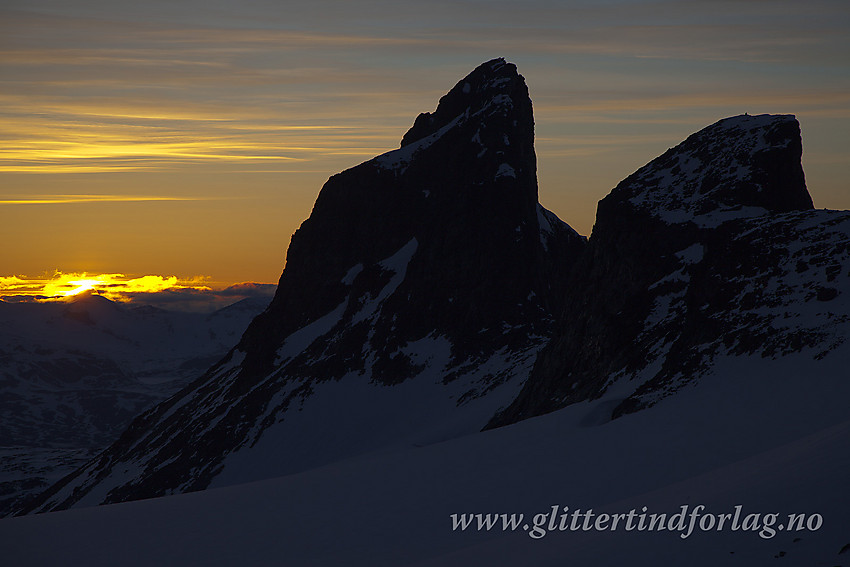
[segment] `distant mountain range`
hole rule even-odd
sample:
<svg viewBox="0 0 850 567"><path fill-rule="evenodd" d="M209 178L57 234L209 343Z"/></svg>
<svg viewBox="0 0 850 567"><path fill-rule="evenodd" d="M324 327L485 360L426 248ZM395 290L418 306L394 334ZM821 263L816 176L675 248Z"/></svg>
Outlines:
<svg viewBox="0 0 850 567"><path fill-rule="evenodd" d="M545 506L547 496L593 505L640 506L640 498L672 507L705 499L727 506L749 496L768 508L800 482L792 506L820 505L830 524L798 546L800 561L837 560L849 496L838 471L850 462L834 452L850 440L846 409L850 319L850 212L814 210L801 165L802 143L798 121L791 115L735 116L706 127L627 177L600 204L592 236L582 237L538 203L532 107L525 82L514 65L497 58L478 67L441 98L435 112L420 114L397 148L328 179L309 217L293 236L276 295L227 355L178 392L138 416L112 445L19 510L43 512L228 487L200 500L182 500L187 510L226 498L262 501L263 490L273 491L300 519L364 489L376 510L359 510L365 531L387 529L404 542L370 542L342 537L311 557L309 520L281 534L301 560L347 558L357 565L472 564L477 556L562 565L561 547L527 548L529 539L452 533L447 518L462 507ZM746 543L725 534L694 547L693 565L716 565L734 558L749 566L775 543L748 534ZM558 540L582 557L620 563L633 559L626 551L564 533ZM425 517L412 534L386 524L407 497ZM660 541L661 557L692 558L673 535ZM287 486L320 486L310 501L291 500ZM264 518L253 504L230 503L223 510ZM269 558L279 546L268 541L267 555L233 540L235 548ZM364 550L392 550L377 560ZM178 504L153 504L145 510L167 509ZM783 534L782 547L798 543Z"/></svg>
<svg viewBox="0 0 850 567"><path fill-rule="evenodd" d="M0 516L12 508L15 502L61 478L115 440L132 419L142 411L167 398L224 355L238 339L248 322L268 304L269 299L249 298L209 314L169 311L147 306L127 307L97 295L83 294L66 302L0 303L0 452L3 456L0 468Z"/></svg>

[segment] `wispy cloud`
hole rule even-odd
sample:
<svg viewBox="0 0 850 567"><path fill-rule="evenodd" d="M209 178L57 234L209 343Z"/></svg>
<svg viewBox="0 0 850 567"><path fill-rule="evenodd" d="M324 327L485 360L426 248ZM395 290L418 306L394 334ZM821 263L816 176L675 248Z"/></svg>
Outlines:
<svg viewBox="0 0 850 567"><path fill-rule="evenodd" d="M35 195L25 198L4 198L0 195L0 205L34 205L57 204L96 203L119 202L171 201L188 201L207 200L216 199L213 197L187 197L165 196L125 195Z"/></svg>
<svg viewBox="0 0 850 567"><path fill-rule="evenodd" d="M718 99L734 97L726 83L718 83L711 67L689 67L717 62L824 65L843 60L844 30L828 19L816 17L790 2L775 2L770 13L742 2L722 2L728 13L762 15L743 19L719 14L711 2L695 2L687 9L676 3L651 1L606 3L537 1L520 11L510 3L495 3L483 12L478 2L435 3L426 10L412 2L399 2L396 10L384 11L380 1L354 7L335 4L332 17L308 5L291 6L284 14L262 3L243 6L228 22L221 13L196 20L188 17L191 3L143 21L125 15L138 13L119 2L102 13L91 8L74 12L53 6L50 14L21 11L4 12L6 40L0 47L0 72L15 79L2 84L0 173L86 173L104 171L164 171L214 163L294 172L328 156L368 156L396 147L400 131L422 108L417 101L439 96L444 88L418 69L433 68L432 60L444 61L510 51L532 61L560 58L569 80L558 79L559 84L616 81L618 100L576 90L569 105L550 102L545 83L554 81L548 68L540 70L543 95L535 100L538 115L593 112L595 119L611 121L614 114L655 106L719 105ZM643 82L629 67L638 59L671 60L660 67L649 65ZM770 79L757 94L806 90L806 85L789 86ZM26 30L61 29L47 37ZM809 88L802 98L821 96L820 88ZM642 101L640 87L644 82L650 90Z"/></svg>
<svg viewBox="0 0 850 567"><path fill-rule="evenodd" d="M100 108L95 115L84 109L42 107L40 111L19 101L17 105L8 105L1 114L9 118L0 127L5 142L0 148L0 172L56 173L128 170L161 170L189 164L224 164L273 163L279 166L313 160L327 153L373 150L376 139L395 144L394 137L378 136L364 128L342 125L272 124L259 118L210 120L205 117L170 116L164 117L147 116L137 108L134 112ZM15 106L16 114L10 115L10 106Z"/></svg>

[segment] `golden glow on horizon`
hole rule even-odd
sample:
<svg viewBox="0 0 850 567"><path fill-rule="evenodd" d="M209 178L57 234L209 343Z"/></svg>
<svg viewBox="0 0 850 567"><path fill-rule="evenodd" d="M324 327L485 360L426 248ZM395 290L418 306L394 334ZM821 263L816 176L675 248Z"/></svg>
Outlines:
<svg viewBox="0 0 850 567"><path fill-rule="evenodd" d="M0 297L11 297L42 301L61 300L87 292L95 293L113 301L130 302L136 294L154 293L170 290L184 290L213 291L208 278L202 276L186 279L180 279L175 276L167 276L147 275L133 278L119 273L108 274L67 273L56 272L52 277L30 278L23 276L0 276Z"/></svg>

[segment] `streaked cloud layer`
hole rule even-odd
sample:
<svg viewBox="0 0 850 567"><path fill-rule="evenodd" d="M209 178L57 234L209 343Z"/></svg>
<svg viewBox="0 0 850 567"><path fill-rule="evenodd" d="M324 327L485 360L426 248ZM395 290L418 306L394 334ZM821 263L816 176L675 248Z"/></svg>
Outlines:
<svg viewBox="0 0 850 567"><path fill-rule="evenodd" d="M32 196L17 198L0 198L0 205L19 205L62 204L91 203L118 202L168 201L201 200L198 198L192 198L168 196L112 195L32 195Z"/></svg>
<svg viewBox="0 0 850 567"><path fill-rule="evenodd" d="M850 172L850 5L840 1L528 1L340 1L144 2L85 0L33 0L5 3L0 10L0 203L75 203L76 221L50 207L33 207L2 224L0 238L29 237L0 252L0 273L93 269L213 274L218 280L276 280L289 236L308 213L323 181L331 174L395 147L418 113L432 110L438 98L478 63L501 55L516 63L528 81L535 107L542 202L586 235L591 227L596 203L623 177L699 128L726 116L748 112L795 113L803 125L806 175L817 206L850 208L846 180ZM56 244L71 231L85 246ZM103 195L102 200L84 201L86 195Z"/></svg>

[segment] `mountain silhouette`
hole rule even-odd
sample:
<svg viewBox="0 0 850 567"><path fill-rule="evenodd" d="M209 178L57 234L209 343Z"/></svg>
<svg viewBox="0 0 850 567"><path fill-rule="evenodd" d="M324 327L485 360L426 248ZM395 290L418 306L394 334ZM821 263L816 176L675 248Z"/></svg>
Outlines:
<svg viewBox="0 0 850 567"><path fill-rule="evenodd" d="M653 406L712 374L718 362L736 357L761 359L803 354L814 368L845 342L850 326L846 273L850 260L850 213L814 210L801 165L802 141L793 115L746 115L724 119L692 135L624 180L600 203L592 237L582 237L538 203L532 107L525 82L514 65L498 58L480 65L441 98L435 112L420 114L397 148L331 177L320 192L310 216L293 235L276 295L225 358L177 394L138 417L111 447L51 488L29 510L47 510L148 498L281 476L401 446L419 448L573 406L589 407L579 423L583 428L598 425Z"/></svg>

